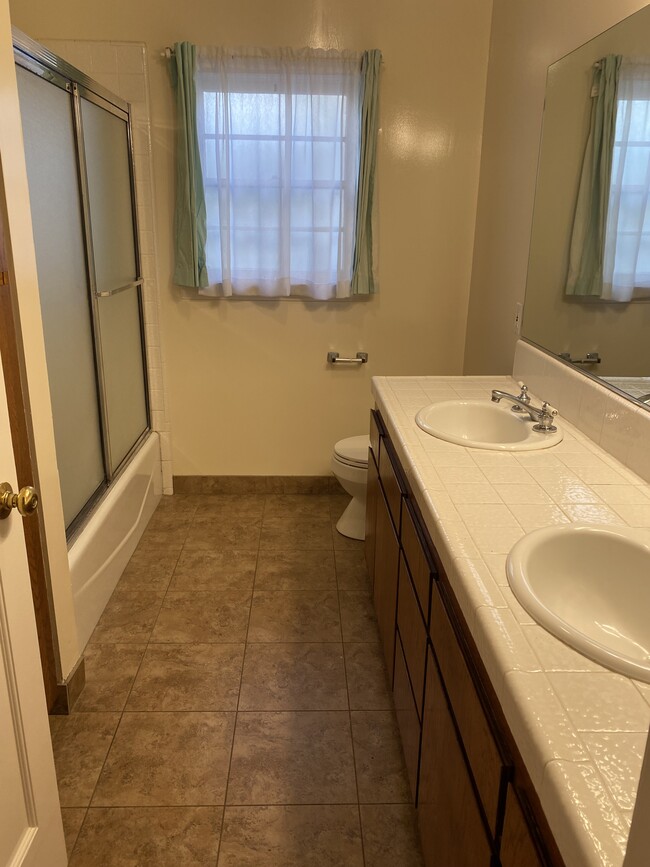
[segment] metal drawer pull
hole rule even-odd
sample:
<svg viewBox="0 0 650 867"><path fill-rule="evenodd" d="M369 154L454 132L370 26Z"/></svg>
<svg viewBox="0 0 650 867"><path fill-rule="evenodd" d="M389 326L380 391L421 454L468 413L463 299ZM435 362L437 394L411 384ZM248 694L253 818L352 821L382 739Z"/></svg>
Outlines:
<svg viewBox="0 0 650 867"><path fill-rule="evenodd" d="M352 358L340 357L338 352L330 351L327 355L327 362L333 364L363 364L368 362L368 353L364 352L357 352L356 357Z"/></svg>

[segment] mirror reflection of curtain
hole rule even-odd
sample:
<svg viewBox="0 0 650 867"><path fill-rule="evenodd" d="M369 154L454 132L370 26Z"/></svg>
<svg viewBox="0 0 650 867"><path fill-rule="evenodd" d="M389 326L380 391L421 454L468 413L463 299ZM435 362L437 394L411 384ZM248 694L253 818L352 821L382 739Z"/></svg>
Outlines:
<svg viewBox="0 0 650 867"><path fill-rule="evenodd" d="M567 295L600 297L602 293L604 248L608 208L613 146L615 138L617 82L621 63L621 55L608 55L594 65L591 94L592 102L589 136L587 141L581 175L571 240L567 281L565 291Z"/></svg>
<svg viewBox="0 0 650 867"><path fill-rule="evenodd" d="M623 302L642 297L650 297L650 58L623 58L620 68L617 95L617 111L604 256L602 299Z"/></svg>

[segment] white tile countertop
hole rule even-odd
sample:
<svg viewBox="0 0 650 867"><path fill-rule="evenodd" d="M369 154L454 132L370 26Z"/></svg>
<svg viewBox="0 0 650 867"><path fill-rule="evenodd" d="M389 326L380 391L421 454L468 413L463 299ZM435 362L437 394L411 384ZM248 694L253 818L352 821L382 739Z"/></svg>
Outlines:
<svg viewBox="0 0 650 867"><path fill-rule="evenodd" d="M489 400L493 387L517 394L517 386L510 377L374 377L373 394L515 738L567 866L622 865L650 721L650 686L609 671L569 648L535 623L518 603L508 585L505 569L506 555L520 538L537 527L569 522L618 524L650 528L650 486L559 416L565 439L555 447L533 452L501 452L466 448L439 440L419 429L414 421L417 411L432 402L460 398Z"/></svg>

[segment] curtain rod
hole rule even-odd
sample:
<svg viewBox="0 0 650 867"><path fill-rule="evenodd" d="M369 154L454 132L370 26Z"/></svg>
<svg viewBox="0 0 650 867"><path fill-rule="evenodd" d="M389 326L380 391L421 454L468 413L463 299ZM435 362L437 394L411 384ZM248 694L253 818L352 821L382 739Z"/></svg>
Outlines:
<svg viewBox="0 0 650 867"><path fill-rule="evenodd" d="M175 56L174 48L167 46L160 52L160 56L168 60ZM384 63L383 57L379 64L383 67Z"/></svg>

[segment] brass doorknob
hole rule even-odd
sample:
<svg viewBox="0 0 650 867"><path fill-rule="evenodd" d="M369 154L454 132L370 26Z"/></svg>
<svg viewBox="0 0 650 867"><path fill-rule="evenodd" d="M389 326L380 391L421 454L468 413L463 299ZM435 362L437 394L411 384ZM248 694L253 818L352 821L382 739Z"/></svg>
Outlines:
<svg viewBox="0 0 650 867"><path fill-rule="evenodd" d="M35 489L30 486L26 486L20 489L19 493L14 493L10 484L6 482L0 484L0 520L8 517L11 512L12 508L16 508L23 517L30 515L37 509L39 501L38 495Z"/></svg>

